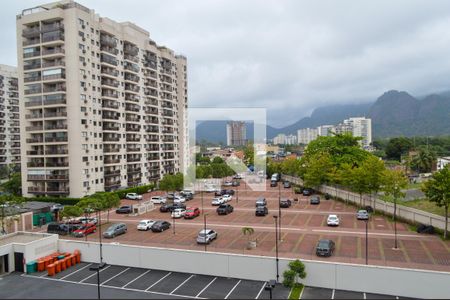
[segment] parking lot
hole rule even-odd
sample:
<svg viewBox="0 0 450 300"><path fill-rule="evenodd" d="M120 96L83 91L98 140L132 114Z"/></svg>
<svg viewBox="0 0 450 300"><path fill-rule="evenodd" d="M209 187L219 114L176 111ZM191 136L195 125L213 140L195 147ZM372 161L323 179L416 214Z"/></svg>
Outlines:
<svg viewBox="0 0 450 300"><path fill-rule="evenodd" d="M312 287L305 287L301 295L301 299L407 299L407 298L389 295L360 292L332 289Z"/></svg>
<svg viewBox="0 0 450 300"><path fill-rule="evenodd" d="M120 290L123 296L127 292L132 293L128 296L131 298L137 293L147 295L156 296L156 298L192 298L205 299L209 298L216 299L269 299L269 294L264 289L266 282L232 278L218 277L194 274L135 268L113 265L108 265L100 271L100 281L102 289L111 289ZM53 277L48 277L46 272L37 273L33 273L29 275L22 275L22 277L36 279L35 284L39 285L44 281L49 281L62 283L67 285L90 286L97 286L97 276L95 271L91 271L90 268L93 264L83 262L57 274ZM289 294L290 290L280 285L273 290L273 297L280 299L287 299ZM92 298L96 297L96 289L93 294L89 296ZM4 282L0 281L0 287ZM35 298L42 298L42 295L38 297Z"/></svg>
<svg viewBox="0 0 450 300"><path fill-rule="evenodd" d="M338 201L321 199L320 205L311 205L308 197L296 194L290 189L267 186L267 191L261 192L251 190L243 183L239 188L233 187L236 193L230 203L234 208L234 212L228 215L217 215L215 206L210 205L214 193L197 193L193 199L185 203L189 207L198 207L204 213L192 220L179 219L173 220L168 213L160 213L158 204L154 211L138 216L110 213L110 223L125 222L128 227L128 232L113 239L103 240L103 242L115 242L134 245L233 253L270 256L275 256L275 225L273 216L279 213L278 198L298 199L290 208L281 208L281 239L279 245L280 257L318 260L365 264L365 222L356 220L356 207ZM394 243L393 223L389 218L379 215L372 215L368 224L368 263L374 265L448 271L450 270L450 242L441 240L438 236L418 234L409 230L407 224L397 223L399 249L393 249ZM172 226L169 230L159 233L137 231L136 226L140 219L165 220L171 222ZM336 245L336 250L332 257L320 258L315 255L315 247L319 239L332 239ZM206 247L196 244L197 233L203 228L206 219L207 227L218 232L218 238ZM255 216L255 200L261 196L266 197L269 214L265 216ZM241 229L246 226L252 227L255 232L250 238L256 241L257 247L251 250L246 249L248 236L242 234ZM326 221L328 214L338 214L341 224L337 227L328 227ZM143 201L149 200L151 196L165 193L160 191L146 194ZM98 234L87 236L87 241L98 241ZM134 204L138 202L124 199L123 204ZM60 238L77 239L70 236ZM104 225L101 230L107 229L108 225ZM106 219L106 212L101 218Z"/></svg>

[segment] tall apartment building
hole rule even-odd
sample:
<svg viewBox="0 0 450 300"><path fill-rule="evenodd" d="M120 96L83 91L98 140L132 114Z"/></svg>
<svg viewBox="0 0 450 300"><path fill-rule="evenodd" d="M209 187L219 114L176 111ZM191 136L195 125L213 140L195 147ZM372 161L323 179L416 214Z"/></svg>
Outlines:
<svg viewBox="0 0 450 300"><path fill-rule="evenodd" d="M245 122L241 121L231 121L227 123L227 146L242 146L246 145L247 141L246 136L246 126Z"/></svg>
<svg viewBox="0 0 450 300"><path fill-rule="evenodd" d="M333 125L322 125L317 127L318 135L319 136L332 136L332 133L335 132L335 126Z"/></svg>
<svg viewBox="0 0 450 300"><path fill-rule="evenodd" d="M310 143L311 141L315 140L318 136L318 129L316 128L305 128L303 129L299 129L297 132L297 139L299 144L303 144L306 145Z"/></svg>
<svg viewBox="0 0 450 300"><path fill-rule="evenodd" d="M20 156L20 135L19 112L19 99L18 82L17 69L14 67L0 64L0 169L13 164L17 167L19 166L21 161Z"/></svg>
<svg viewBox="0 0 450 300"><path fill-rule="evenodd" d="M297 136L293 135L278 134L275 138L274 136L273 143L275 145L292 145L297 144Z"/></svg>
<svg viewBox="0 0 450 300"><path fill-rule="evenodd" d="M19 87L25 99L21 102L22 158L22 179L24 195L54 195L79 197L101 191L110 191L123 187L144 184L158 180L165 174L178 172L185 164L187 142L187 63L186 58L163 46L157 45L149 36L149 32L129 22L120 23L100 16L93 11L71 0L65 0L25 10L17 17L17 42L19 65Z"/></svg>
<svg viewBox="0 0 450 300"><path fill-rule="evenodd" d="M363 117L355 117L344 120L341 126L346 132L351 132L353 136L358 137L362 137L361 146L365 149L369 149L371 145L372 141L372 132L371 119Z"/></svg>

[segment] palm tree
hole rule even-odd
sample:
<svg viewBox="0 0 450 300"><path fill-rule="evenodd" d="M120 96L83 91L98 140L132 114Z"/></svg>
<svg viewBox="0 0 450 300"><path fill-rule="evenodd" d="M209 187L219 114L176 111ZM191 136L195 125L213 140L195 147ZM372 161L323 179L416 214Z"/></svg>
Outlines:
<svg viewBox="0 0 450 300"><path fill-rule="evenodd" d="M250 244L250 239L251 235L253 235L255 231L254 230L252 227L244 227L240 230L242 230L243 235L247 235L248 236L247 239L247 248L250 249L252 248Z"/></svg>
<svg viewBox="0 0 450 300"><path fill-rule="evenodd" d="M410 164L411 164L412 169L413 169L417 172L422 173L429 172L432 170L432 166L436 159L436 153L427 149L423 148L419 150L418 154L413 157Z"/></svg>

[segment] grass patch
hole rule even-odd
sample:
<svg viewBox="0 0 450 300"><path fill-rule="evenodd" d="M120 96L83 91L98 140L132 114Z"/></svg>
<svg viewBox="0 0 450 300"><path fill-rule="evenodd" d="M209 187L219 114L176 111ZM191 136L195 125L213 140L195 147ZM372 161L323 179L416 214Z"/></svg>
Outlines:
<svg viewBox="0 0 450 300"><path fill-rule="evenodd" d="M407 185L407 189L420 189L422 184L423 183L410 183Z"/></svg>
<svg viewBox="0 0 450 300"><path fill-rule="evenodd" d="M431 202L427 199L416 199L418 200L406 201L399 201L399 204L428 212L438 215L443 216L445 216L445 211L444 207L439 207L433 202Z"/></svg>
<svg viewBox="0 0 450 300"><path fill-rule="evenodd" d="M303 284L299 283L297 284L295 284L293 288L291 290L289 297L289 299L299 299L301 293L304 287Z"/></svg>

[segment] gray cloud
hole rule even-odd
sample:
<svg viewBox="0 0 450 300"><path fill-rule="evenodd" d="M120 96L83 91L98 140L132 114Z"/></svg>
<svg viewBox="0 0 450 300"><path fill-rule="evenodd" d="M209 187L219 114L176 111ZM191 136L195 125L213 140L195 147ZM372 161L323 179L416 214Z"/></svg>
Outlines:
<svg viewBox="0 0 450 300"><path fill-rule="evenodd" d="M79 0L82 4L94 9L101 15L119 21L131 21L149 31L153 39L188 57L189 71L189 97L192 106L220 106L265 107L269 108L269 123L280 126L289 124L308 114L316 107L329 104L366 102L372 101L386 90L393 89L407 90L415 96L449 89L450 62L448 58L450 51L450 1L286 1L227 0L205 1L146 1L130 0L124 1L102 0L91 1ZM38 5L41 1L28 0L24 1L13 1L3 4L0 22L3 45L0 49L1 63L16 64L15 41L15 16L23 9Z"/></svg>

